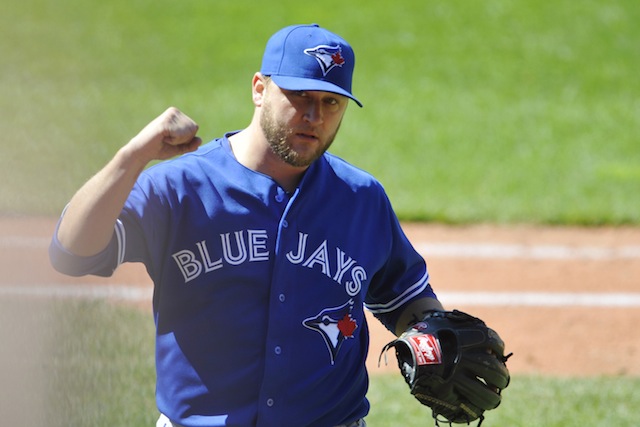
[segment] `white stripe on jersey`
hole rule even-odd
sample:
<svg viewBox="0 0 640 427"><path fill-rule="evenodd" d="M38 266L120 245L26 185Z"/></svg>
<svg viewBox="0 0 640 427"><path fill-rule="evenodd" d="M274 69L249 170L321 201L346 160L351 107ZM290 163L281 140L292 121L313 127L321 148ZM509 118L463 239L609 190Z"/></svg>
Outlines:
<svg viewBox="0 0 640 427"><path fill-rule="evenodd" d="M117 262L118 266L124 262L126 242L126 234L124 226L119 218L116 222L114 229L118 244L118 253Z"/></svg>
<svg viewBox="0 0 640 427"><path fill-rule="evenodd" d="M426 270L424 276L400 295L388 303L380 304L365 304L365 307L374 314L385 313L393 311L424 290L429 284L429 274Z"/></svg>

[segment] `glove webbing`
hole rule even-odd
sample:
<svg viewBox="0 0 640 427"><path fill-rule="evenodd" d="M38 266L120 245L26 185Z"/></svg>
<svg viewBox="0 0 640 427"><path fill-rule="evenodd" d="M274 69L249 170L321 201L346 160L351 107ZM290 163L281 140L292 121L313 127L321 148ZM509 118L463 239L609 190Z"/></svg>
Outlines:
<svg viewBox="0 0 640 427"><path fill-rule="evenodd" d="M414 395L422 400L425 400L437 405L442 406L453 411L460 409L467 413L470 417L474 419L479 418L479 422L477 427L480 427L484 420L484 416L482 414L478 414L471 410L468 406L463 403L461 403L457 406L433 397L421 393L417 393ZM439 425L439 421L437 415L435 411L433 411L433 415L436 423L436 427L440 426ZM453 423L449 422L450 426Z"/></svg>

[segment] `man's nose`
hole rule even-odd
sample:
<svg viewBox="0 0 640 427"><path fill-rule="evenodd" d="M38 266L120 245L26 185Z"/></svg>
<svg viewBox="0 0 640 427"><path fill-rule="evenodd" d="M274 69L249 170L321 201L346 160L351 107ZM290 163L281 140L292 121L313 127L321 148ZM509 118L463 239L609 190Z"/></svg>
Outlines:
<svg viewBox="0 0 640 427"><path fill-rule="evenodd" d="M304 116L305 120L312 124L320 124L323 120L323 113L322 106L320 102L310 102L307 106Z"/></svg>

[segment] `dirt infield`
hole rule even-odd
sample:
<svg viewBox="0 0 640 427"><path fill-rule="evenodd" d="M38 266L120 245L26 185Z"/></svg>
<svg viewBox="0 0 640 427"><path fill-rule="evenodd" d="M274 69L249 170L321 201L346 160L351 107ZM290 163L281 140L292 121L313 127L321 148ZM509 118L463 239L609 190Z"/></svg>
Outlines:
<svg viewBox="0 0 640 427"><path fill-rule="evenodd" d="M483 318L501 334L507 344L507 350L515 353L509 365L513 373L568 375L640 375L640 228L604 228L590 229L517 226L507 227L486 226L452 227L433 225L404 224L407 235L427 259L434 287L447 308L458 308ZM148 290L151 286L142 268L136 265L125 266L110 279L65 277L53 271L49 266L46 249L55 221L51 218L0 218L0 298L15 294L54 295L46 291L77 285L121 285ZM372 320L372 342L369 368L373 374L396 368L376 366L379 348L392 336L376 322Z"/></svg>

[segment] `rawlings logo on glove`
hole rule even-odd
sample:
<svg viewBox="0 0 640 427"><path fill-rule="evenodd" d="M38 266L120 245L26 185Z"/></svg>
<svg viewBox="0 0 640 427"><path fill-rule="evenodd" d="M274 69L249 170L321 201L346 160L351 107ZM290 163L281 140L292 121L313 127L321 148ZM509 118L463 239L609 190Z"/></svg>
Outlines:
<svg viewBox="0 0 640 427"><path fill-rule="evenodd" d="M439 342L433 335L427 334L422 334L408 337L407 340L411 345L416 356L416 365L438 364L442 363L442 354Z"/></svg>

